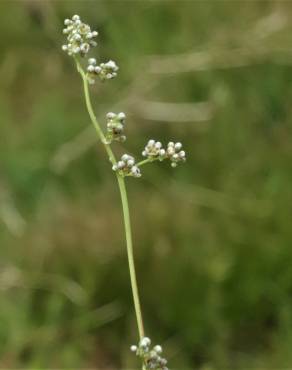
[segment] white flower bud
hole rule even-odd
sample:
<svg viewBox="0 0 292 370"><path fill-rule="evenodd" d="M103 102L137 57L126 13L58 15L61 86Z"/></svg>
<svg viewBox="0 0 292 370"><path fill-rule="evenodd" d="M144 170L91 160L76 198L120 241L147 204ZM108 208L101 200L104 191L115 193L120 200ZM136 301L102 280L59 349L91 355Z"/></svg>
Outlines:
<svg viewBox="0 0 292 370"><path fill-rule="evenodd" d="M167 150L168 155L172 156L175 152L175 149L172 147L168 147Z"/></svg>
<svg viewBox="0 0 292 370"><path fill-rule="evenodd" d="M125 113L121 112L118 114L118 118L121 120L124 120L126 117Z"/></svg>
<svg viewBox="0 0 292 370"><path fill-rule="evenodd" d="M93 65L89 65L87 68L87 71L90 72L94 72L95 68Z"/></svg>
<svg viewBox="0 0 292 370"><path fill-rule="evenodd" d="M180 150L182 148L182 144L179 142L178 141L175 145L175 149L178 150Z"/></svg>
<svg viewBox="0 0 292 370"><path fill-rule="evenodd" d="M74 35L74 39L77 41L80 41L82 39L81 35L77 33L77 34Z"/></svg>
<svg viewBox="0 0 292 370"><path fill-rule="evenodd" d="M136 345L132 345L130 348L130 349L132 352L136 352L138 348L137 347Z"/></svg>
<svg viewBox="0 0 292 370"><path fill-rule="evenodd" d="M89 58L88 60L88 64L91 65L95 65L96 63L96 59L94 58Z"/></svg>
<svg viewBox="0 0 292 370"><path fill-rule="evenodd" d="M106 115L106 118L110 120L111 119L112 119L116 117L116 114L112 112L108 112Z"/></svg>
<svg viewBox="0 0 292 370"><path fill-rule="evenodd" d="M89 50L90 49L90 45L87 43L83 43L82 45L81 43L80 49L83 53L87 53Z"/></svg>
<svg viewBox="0 0 292 370"><path fill-rule="evenodd" d="M156 353L161 354L162 352L162 347L160 345L156 345L154 348L154 350Z"/></svg>
<svg viewBox="0 0 292 370"><path fill-rule="evenodd" d="M131 172L134 177L139 177L141 176L139 168L137 166L133 166L131 169Z"/></svg>
<svg viewBox="0 0 292 370"><path fill-rule="evenodd" d="M163 366L165 366L167 364L167 360L163 358L160 360L160 364Z"/></svg>
<svg viewBox="0 0 292 370"><path fill-rule="evenodd" d="M136 162L132 159L129 159L127 162L128 167L132 167L135 163Z"/></svg>
<svg viewBox="0 0 292 370"><path fill-rule="evenodd" d="M141 339L140 344L141 347L146 347L150 346L151 342L150 338L146 337L145 337Z"/></svg>
<svg viewBox="0 0 292 370"><path fill-rule="evenodd" d="M107 67L115 71L115 69L116 71L118 67L117 66L115 62L111 60L107 62L106 65Z"/></svg>
<svg viewBox="0 0 292 370"><path fill-rule="evenodd" d="M120 161L117 163L117 167L120 169L123 169L121 168L125 167L125 163L122 159L122 161Z"/></svg>

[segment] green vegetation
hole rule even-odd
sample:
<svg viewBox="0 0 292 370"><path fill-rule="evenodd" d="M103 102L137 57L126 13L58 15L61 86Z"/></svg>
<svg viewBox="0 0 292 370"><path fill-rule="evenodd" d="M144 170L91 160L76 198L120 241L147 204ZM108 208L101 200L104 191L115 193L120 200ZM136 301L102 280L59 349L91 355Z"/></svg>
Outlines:
<svg viewBox="0 0 292 370"><path fill-rule="evenodd" d="M234 369L286 368L292 364L292 268L291 185L292 180L291 119L292 83L292 5L288 2L266 1L241 2L209 1L108 1L1 2L0 75L0 247L0 367L5 368L136 368L137 360L130 352L128 345L137 341L119 197L113 174L105 160L103 148L96 144L95 131L90 125L82 95L80 79L72 63L61 50L63 19L76 13L98 30L103 41L98 47L104 58L114 56L120 68L119 75L112 83L100 85L93 93L94 106L98 106L99 121L105 123L105 112L111 111L127 111L127 135L130 131L129 151L139 152L149 137L166 142L178 136L188 154L187 163L174 170L164 163L144 167L141 180L128 179L131 211L133 215L134 245L140 291L146 327L154 342L163 344L171 368Z"/></svg>

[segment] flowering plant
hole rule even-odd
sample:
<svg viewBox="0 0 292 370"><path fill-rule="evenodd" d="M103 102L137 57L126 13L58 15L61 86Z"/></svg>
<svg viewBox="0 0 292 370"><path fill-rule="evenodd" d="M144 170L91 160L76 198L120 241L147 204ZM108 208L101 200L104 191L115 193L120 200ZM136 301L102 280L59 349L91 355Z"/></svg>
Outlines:
<svg viewBox="0 0 292 370"><path fill-rule="evenodd" d="M133 253L131 226L129 209L125 178L129 176L137 178L141 177L141 167L147 163L159 160L160 161L169 160L172 167L176 167L180 162L184 162L186 159L185 151L182 150L182 144L171 142L164 148L161 142L150 139L142 152L143 160L136 162L135 158L128 154L123 154L118 161L112 149L112 145L114 141L125 142L126 138L124 131L125 127L126 116L123 112L117 113L109 112L106 116L106 128L104 132L96 118L91 102L89 90L89 84L94 84L98 79L101 81L111 80L117 76L118 67L114 61L103 62L98 65L96 59L92 57L88 58L87 56L91 49L97 45L95 39L98 35L98 31L92 31L90 26L82 21L78 15L74 15L71 19L65 19L63 32L67 37L67 43L61 47L68 55L73 57L78 71L82 78L86 105L90 118L100 140L103 144L112 166L112 170L115 172L120 192L122 204L125 230L130 277L132 291L139 335L138 345L131 345L131 351L141 358L143 369L163 370L167 370L167 361L161 357L162 348L159 344L151 348L151 340L145 336L143 321L137 283ZM86 69L82 66L84 58L86 61Z"/></svg>

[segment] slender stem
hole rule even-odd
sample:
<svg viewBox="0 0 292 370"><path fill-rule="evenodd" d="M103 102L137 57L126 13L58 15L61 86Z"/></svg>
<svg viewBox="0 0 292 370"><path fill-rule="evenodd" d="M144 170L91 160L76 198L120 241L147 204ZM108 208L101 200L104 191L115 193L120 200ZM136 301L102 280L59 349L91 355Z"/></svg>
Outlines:
<svg viewBox="0 0 292 370"><path fill-rule="evenodd" d="M111 148L107 143L106 145L106 140L102 130L95 116L91 102L87 79L85 74L79 62L75 59L77 67L77 69L81 76L83 81L84 92L86 104L87 109L91 120L93 124L99 138L102 142L103 143L110 160L115 165L116 161L114 154L111 149Z"/></svg>
<svg viewBox="0 0 292 370"><path fill-rule="evenodd" d="M125 231L126 235L127 249L128 261L129 265L130 275L134 304L136 313L138 328L140 339L144 338L144 329L141 309L138 290L134 261L132 237L131 226L129 209L127 193L125 184L125 180L122 176L118 175L117 177L122 203Z"/></svg>
<svg viewBox="0 0 292 370"><path fill-rule="evenodd" d="M116 174L121 197L125 231L127 248L127 252L132 292L134 304L139 335L140 339L144 337L144 328L141 307L140 303L134 260L133 249L131 225L128 200L126 188L125 179L117 173ZM98 136L104 145L106 151L112 164L115 164L117 162L114 154L110 146L106 142L104 134L95 116L91 102L87 79L83 69L77 59L75 59L78 71L82 77L86 104L87 109L91 120L94 126Z"/></svg>
<svg viewBox="0 0 292 370"><path fill-rule="evenodd" d="M141 161L136 164L136 166L141 167L141 166L146 164L149 163L153 162L154 161L158 160L158 158L148 158L146 159Z"/></svg>

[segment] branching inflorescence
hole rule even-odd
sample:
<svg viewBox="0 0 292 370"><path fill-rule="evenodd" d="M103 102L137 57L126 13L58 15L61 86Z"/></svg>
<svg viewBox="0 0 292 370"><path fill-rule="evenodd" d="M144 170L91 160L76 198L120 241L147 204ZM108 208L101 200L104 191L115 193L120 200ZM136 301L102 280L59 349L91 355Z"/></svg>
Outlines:
<svg viewBox="0 0 292 370"><path fill-rule="evenodd" d="M139 335L139 341L138 346L134 345L130 347L142 361L143 369L163 370L167 370L167 361L161 357L162 349L159 344L150 349L151 340L144 335L144 328L137 284L133 253L131 227L128 201L125 183L125 177L129 176L137 178L141 177L141 167L145 164L158 160L160 161L169 160L172 167L176 167L180 162L186 161L186 156L181 143L169 142L165 148L162 143L153 139L149 140L142 152L143 160L137 163L135 158L128 154L123 154L118 161L111 147L114 141L123 142L127 139L124 132L126 116L123 112L117 113L109 112L106 116L106 127L104 132L96 118L91 102L88 84L94 84L97 80L104 81L114 79L117 75L118 67L114 61L102 62L98 64L96 59L87 56L91 49L97 45L95 39L98 35L98 31L92 31L90 26L83 22L78 15L74 15L71 19L64 20L65 27L62 32L67 36L67 43L62 46L62 50L74 58L77 69L82 78L86 105L90 118L99 138L104 145L107 154L112 164L112 169L116 174L121 196L124 220L130 276L132 291ZM81 61L86 58L86 66L82 67Z"/></svg>

